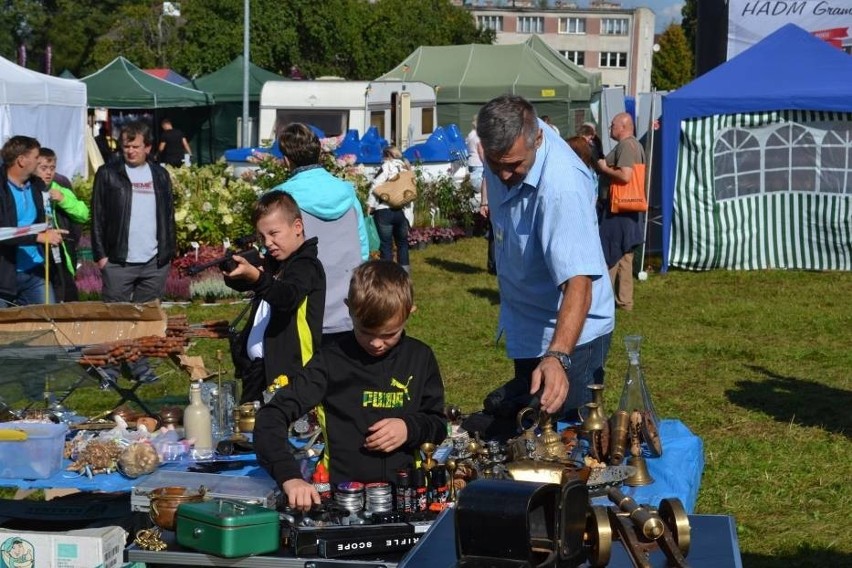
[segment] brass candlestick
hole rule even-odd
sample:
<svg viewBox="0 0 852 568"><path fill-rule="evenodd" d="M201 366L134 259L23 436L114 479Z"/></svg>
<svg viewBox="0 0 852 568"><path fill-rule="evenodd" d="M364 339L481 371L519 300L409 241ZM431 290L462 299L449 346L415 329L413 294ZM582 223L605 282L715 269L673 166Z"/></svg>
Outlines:
<svg viewBox="0 0 852 568"><path fill-rule="evenodd" d="M455 501L456 497L455 482L454 473L457 468L457 464L455 459L450 458L445 461L445 467L448 473L449 481L449 501Z"/></svg>

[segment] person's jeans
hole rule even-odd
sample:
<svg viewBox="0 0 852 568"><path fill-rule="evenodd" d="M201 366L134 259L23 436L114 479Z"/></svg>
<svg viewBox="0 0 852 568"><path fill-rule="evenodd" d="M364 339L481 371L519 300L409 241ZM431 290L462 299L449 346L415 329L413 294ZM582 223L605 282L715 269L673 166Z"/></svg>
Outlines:
<svg viewBox="0 0 852 568"><path fill-rule="evenodd" d="M402 209L391 209L377 209L373 214L380 240L380 257L384 260L393 260L393 245L396 244L397 252L397 262L403 266L409 266L409 248L408 241L409 225Z"/></svg>
<svg viewBox="0 0 852 568"><path fill-rule="evenodd" d="M592 392L586 387L591 384L603 384L604 378L604 367L611 341L611 332L582 345L576 346L571 355L571 367L568 372L569 384L569 390L559 420L576 421L580 418L579 410L587 403L592 401ZM516 377L530 383L532 373L542 358L514 359Z"/></svg>
<svg viewBox="0 0 852 568"><path fill-rule="evenodd" d="M0 298L0 305L13 306L36 305L45 303L45 289L47 289L49 296L48 303L55 304L56 300L52 287L46 283L43 275L37 270L34 272L17 272L17 294L14 298L10 297Z"/></svg>

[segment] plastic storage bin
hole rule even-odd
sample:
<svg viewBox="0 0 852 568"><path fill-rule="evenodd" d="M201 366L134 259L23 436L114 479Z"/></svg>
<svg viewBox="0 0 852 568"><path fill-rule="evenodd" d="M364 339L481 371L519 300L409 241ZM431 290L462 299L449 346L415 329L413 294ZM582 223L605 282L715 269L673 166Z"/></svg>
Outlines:
<svg viewBox="0 0 852 568"><path fill-rule="evenodd" d="M62 466L65 435L68 430L67 424L8 422L0 424L0 430L7 430L12 429L25 431L28 438L24 441L0 441L0 478L33 479L41 479L48 478L59 472Z"/></svg>

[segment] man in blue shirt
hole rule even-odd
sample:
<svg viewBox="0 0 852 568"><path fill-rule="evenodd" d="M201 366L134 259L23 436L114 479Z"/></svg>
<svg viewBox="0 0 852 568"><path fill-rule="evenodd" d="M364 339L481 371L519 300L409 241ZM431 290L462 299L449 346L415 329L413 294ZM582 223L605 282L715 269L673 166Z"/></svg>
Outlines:
<svg viewBox="0 0 852 568"><path fill-rule="evenodd" d="M592 174L557 133L538 119L531 104L521 97L507 95L490 100L478 114L478 132L483 150L491 220L495 235L496 264L501 297L500 330L506 333L507 355L515 361L515 379L528 382L531 394L540 391L541 407L549 413L571 418L577 417L575 410L591 400L588 384L603 382L604 366L614 325L614 300L599 237L595 209L596 189Z"/></svg>
<svg viewBox="0 0 852 568"><path fill-rule="evenodd" d="M0 151L4 165L0 173L0 227L24 227L46 221L43 198L44 182L34 174L37 168L40 145L36 139L28 136L13 136L5 143ZM45 281L44 244L57 245L61 243L64 230L49 229L37 234L20 236L0 242L0 306L37 304L55 301L52 289Z"/></svg>

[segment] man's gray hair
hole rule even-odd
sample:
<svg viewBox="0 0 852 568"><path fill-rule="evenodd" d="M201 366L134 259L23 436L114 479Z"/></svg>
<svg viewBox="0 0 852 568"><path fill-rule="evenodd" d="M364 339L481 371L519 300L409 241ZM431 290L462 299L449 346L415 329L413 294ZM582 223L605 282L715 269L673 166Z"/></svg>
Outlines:
<svg viewBox="0 0 852 568"><path fill-rule="evenodd" d="M502 155L509 151L519 137L524 135L527 148L533 147L539 128L534 107L523 97L512 95L504 95L493 99L484 105L477 115L477 130L484 153L490 155Z"/></svg>

